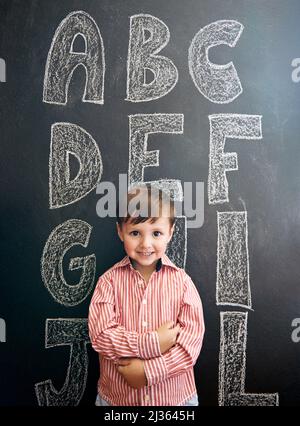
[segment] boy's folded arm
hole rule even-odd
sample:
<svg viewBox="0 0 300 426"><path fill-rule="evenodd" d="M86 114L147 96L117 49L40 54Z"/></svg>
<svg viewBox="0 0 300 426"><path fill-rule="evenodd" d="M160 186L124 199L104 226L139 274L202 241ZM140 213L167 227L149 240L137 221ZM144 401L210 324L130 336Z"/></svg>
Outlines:
<svg viewBox="0 0 300 426"><path fill-rule="evenodd" d="M155 358L144 360L144 367L148 385L152 385L163 381L168 378L174 377L183 373L194 366L199 355L201 348L205 329L202 305L198 292L191 280L189 281L183 298L183 302L180 313L178 317L178 321L181 325L181 329L177 339L176 345L174 346L161 356Z"/></svg>
<svg viewBox="0 0 300 426"><path fill-rule="evenodd" d="M90 337L93 349L100 353L106 358L117 360L124 357L134 357L144 359L156 357L161 355L157 333L156 331L139 334L133 331L128 331L123 327L117 324L112 321L108 327L100 332L95 334L90 331Z"/></svg>
<svg viewBox="0 0 300 426"><path fill-rule="evenodd" d="M100 353L105 357L111 359L116 360L122 357L137 357L143 359L156 357L161 355L158 335L156 331L151 332L139 333L127 330L116 321L115 307L113 290L111 284L106 280L99 279L95 292L90 305L88 322L89 326L89 332L92 346L94 350Z"/></svg>

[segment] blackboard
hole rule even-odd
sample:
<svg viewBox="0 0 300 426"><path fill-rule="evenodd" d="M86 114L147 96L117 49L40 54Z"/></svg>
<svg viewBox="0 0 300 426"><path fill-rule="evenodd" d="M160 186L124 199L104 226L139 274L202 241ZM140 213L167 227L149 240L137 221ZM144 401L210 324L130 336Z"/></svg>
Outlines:
<svg viewBox="0 0 300 426"><path fill-rule="evenodd" d="M186 182L204 182L204 217L202 227L187 229L185 219L178 220L177 238L169 252L171 258L188 272L196 284L203 302L206 324L206 332L202 351L194 369L200 405L299 405L300 401L300 322L299 273L300 239L300 143L300 88L298 71L300 51L299 2L295 0L191 0L182 2L178 0L94 0L10 1L0 0L0 93L1 203L0 372L1 378L0 405L46 406L50 405L93 406L98 376L98 359L89 342L87 327L88 306L98 276L123 257L124 251L115 231L115 218L99 218L95 209L100 196L96 191L97 182L111 182L117 186L120 174L129 175L130 180ZM163 57L158 65L152 57Z"/></svg>

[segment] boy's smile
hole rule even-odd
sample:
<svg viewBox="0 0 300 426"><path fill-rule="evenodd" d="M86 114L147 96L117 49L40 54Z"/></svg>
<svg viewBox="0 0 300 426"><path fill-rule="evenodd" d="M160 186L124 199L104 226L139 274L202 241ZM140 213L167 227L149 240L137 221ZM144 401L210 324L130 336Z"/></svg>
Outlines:
<svg viewBox="0 0 300 426"><path fill-rule="evenodd" d="M150 219L145 222L135 224L128 222L123 223L121 227L117 224L118 235L124 243L124 248L128 256L132 259L133 265L143 276L148 276L154 271L157 262L165 252L169 241L171 240L174 229L174 224L171 228L169 217L160 217L154 223L150 223Z"/></svg>

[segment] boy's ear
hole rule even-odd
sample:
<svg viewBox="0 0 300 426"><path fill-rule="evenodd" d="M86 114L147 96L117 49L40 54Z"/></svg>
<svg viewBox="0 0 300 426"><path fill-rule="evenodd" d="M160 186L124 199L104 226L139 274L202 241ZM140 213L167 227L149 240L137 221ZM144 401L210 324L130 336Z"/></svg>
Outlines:
<svg viewBox="0 0 300 426"><path fill-rule="evenodd" d="M169 243L172 238L175 227L175 223L174 223L171 228L170 231L170 236L168 241Z"/></svg>
<svg viewBox="0 0 300 426"><path fill-rule="evenodd" d="M118 235L122 242L124 241L123 238L122 231L120 226L118 222L116 222L117 229Z"/></svg>

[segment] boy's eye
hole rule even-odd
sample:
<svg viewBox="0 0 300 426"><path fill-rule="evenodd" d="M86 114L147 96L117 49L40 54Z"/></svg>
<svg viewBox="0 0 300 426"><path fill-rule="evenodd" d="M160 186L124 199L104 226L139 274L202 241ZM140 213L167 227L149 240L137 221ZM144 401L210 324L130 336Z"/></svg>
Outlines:
<svg viewBox="0 0 300 426"><path fill-rule="evenodd" d="M154 231L153 234L156 238L157 237L163 234L159 231Z"/></svg>
<svg viewBox="0 0 300 426"><path fill-rule="evenodd" d="M132 231L131 230L130 235L135 236L139 235L139 231L138 231L134 230L136 231Z"/></svg>

